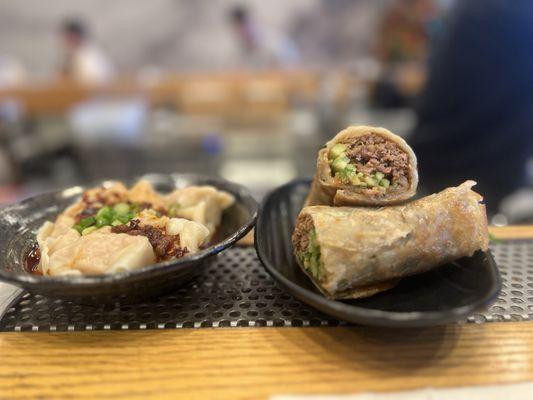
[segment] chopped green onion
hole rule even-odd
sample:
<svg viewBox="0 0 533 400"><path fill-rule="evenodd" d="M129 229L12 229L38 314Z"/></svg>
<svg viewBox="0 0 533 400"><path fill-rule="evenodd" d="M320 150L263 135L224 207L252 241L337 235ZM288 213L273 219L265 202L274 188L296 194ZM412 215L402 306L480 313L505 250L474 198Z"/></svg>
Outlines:
<svg viewBox="0 0 533 400"><path fill-rule="evenodd" d="M78 224L82 229L88 228L96 223L96 219L94 217L90 216L81 220Z"/></svg>
<svg viewBox="0 0 533 400"><path fill-rule="evenodd" d="M130 206L126 203L117 203L113 208L113 209L116 214L125 215L129 213L130 211Z"/></svg>
<svg viewBox="0 0 533 400"><path fill-rule="evenodd" d="M350 162L349 158L345 156L340 156L334 160L331 164L331 169L335 172L339 172L345 169Z"/></svg>
<svg viewBox="0 0 533 400"><path fill-rule="evenodd" d="M340 155L344 154L347 149L347 145L341 143L337 143L329 150L328 157L331 160L333 160L340 156Z"/></svg>
<svg viewBox="0 0 533 400"><path fill-rule="evenodd" d="M99 228L110 225L111 221L110 221L107 219L101 218L97 218L96 227Z"/></svg>
<svg viewBox="0 0 533 400"><path fill-rule="evenodd" d="M140 205L137 203L132 203L130 206L130 210L135 214L139 213L140 209Z"/></svg>
<svg viewBox="0 0 533 400"><path fill-rule="evenodd" d="M132 213L129 213L125 215L117 215L116 219L113 221L118 221L122 223L120 224L125 224L129 222L133 217L131 214Z"/></svg>
<svg viewBox="0 0 533 400"><path fill-rule="evenodd" d="M84 236L97 230L97 227L95 226L90 226L92 227L85 228L81 233L82 236Z"/></svg>
<svg viewBox="0 0 533 400"><path fill-rule="evenodd" d="M355 166L351 164L349 164L342 170L341 170L334 175L339 178L343 183L349 183L357 179L357 172Z"/></svg>
<svg viewBox="0 0 533 400"><path fill-rule="evenodd" d="M378 186L378 182L373 178L370 176L366 176L364 179L368 186L373 187Z"/></svg>
<svg viewBox="0 0 533 400"><path fill-rule="evenodd" d="M102 207L97 213L96 216L97 220L98 218L103 219L101 218L108 219L112 219L112 218L114 215L113 209L111 207L107 206L104 206L106 207Z"/></svg>
<svg viewBox="0 0 533 400"><path fill-rule="evenodd" d="M304 266L315 279L321 280L323 277L323 265L321 261L321 253L317 238L316 230L312 229L309 233L309 244L306 250L302 251L297 254L299 258Z"/></svg>

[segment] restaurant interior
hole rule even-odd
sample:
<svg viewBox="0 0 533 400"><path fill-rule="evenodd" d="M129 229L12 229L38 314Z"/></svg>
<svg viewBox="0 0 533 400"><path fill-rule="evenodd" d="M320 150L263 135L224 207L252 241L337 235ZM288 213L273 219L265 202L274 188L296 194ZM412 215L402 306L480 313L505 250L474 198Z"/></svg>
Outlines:
<svg viewBox="0 0 533 400"><path fill-rule="evenodd" d="M491 240L501 232L517 232L512 245L528 237L523 230L533 222L533 3L526 0L512 4L496 0L247 0L161 0L146 2L90 0L16 1L0 0L0 206L6 207L51 190L97 184L107 179L130 180L150 174L190 173L222 178L246 187L260 204L272 190L292 181L315 176L318 151L339 132L352 124L384 127L409 143L418 159L418 198L473 180L486 205L489 228L510 231L490 231ZM281 393L334 394L359 392L356 381L364 391L394 391L429 387L485 385L533 380L531 328L509 322L489 332L476 328L462 332L462 325L417 333L364 328L362 332L320 331L316 335L264 330L247 340L246 331L214 330L221 336L189 336L137 337L140 361L154 366L158 357L171 362L172 344L179 342L184 359L200 353L198 364L189 365L191 379L179 376L183 398L284 398ZM24 377L0 360L0 398L110 398L122 393L101 375L102 387L85 368L85 379L73 377L71 389L41 382L37 372ZM97 336L53 339L44 344L57 364L68 347L85 349L78 355L96 369L107 368L106 353L129 357L122 336L117 350L112 338ZM532 247L523 249L528 271L503 273L505 297L489 311L496 316L498 307L519 307L504 320L533 319L533 305L520 304L512 290L531 296ZM147 378L124 391L124 398L179 398L170 367L161 366L164 383L142 369L117 372L116 382ZM224 364L208 364L209 349L226 345L236 354L229 379L242 380L242 387L223 383ZM37 338L0 339L0 350L15 359L21 346L39 347ZM412 393L406 397L360 397L366 399L479 398L450 392ZM519 399L533 397L533 386L507 389ZM241 259L228 255L231 262L257 262L251 246ZM118 311L130 306L100 307L98 313L111 312L111 331ZM487 317L477 313L468 320L481 328ZM86 358L94 346L105 349L95 355L99 365ZM148 340L162 341L166 346L152 353ZM503 250L492 250L502 271L499 257L513 257ZM220 348L213 350L219 360L232 357ZM501 353L484 353L490 347L500 347ZM218 386L202 383L212 375ZM276 374L276 361L287 379ZM32 364L32 354L19 354ZM481 350L469 349L477 341ZM305 347L317 352L313 359ZM396 334L408 339L401 344ZM254 244L251 232L245 239ZM489 370L495 362L498 373ZM288 296L281 288L277 296Z"/></svg>
<svg viewBox="0 0 533 400"><path fill-rule="evenodd" d="M426 155L418 154L420 165L427 165L421 187L434 191L470 178L478 181L496 224L525 223L533 218L529 128L527 111L532 103L527 89L531 56L504 70L513 87L508 90L490 81L505 74L492 69L490 60L505 55L497 42L480 53L440 54L451 50L439 48L440 41L455 39L445 37L444 22L454 2L448 1L300 1L286 5L281 2L239 4L228 0L216 3L168 1L133 6L119 0L103 15L101 1L80 2L57 1L52 4L3 2L1 15L0 94L1 153L0 200L3 205L48 189L112 178L137 176L149 172L192 172L218 175L249 187L259 200L269 190L296 177L313 176L316 151L345 125L380 125L407 139L417 152L418 142ZM477 64L487 69L487 76L468 77ZM446 96L439 87L446 84L459 86ZM483 96L488 84L501 94ZM465 70L443 75L441 68L461 68ZM477 117L467 120L465 107L471 107ZM521 56L518 44L511 51ZM458 97L465 99L454 106Z"/></svg>

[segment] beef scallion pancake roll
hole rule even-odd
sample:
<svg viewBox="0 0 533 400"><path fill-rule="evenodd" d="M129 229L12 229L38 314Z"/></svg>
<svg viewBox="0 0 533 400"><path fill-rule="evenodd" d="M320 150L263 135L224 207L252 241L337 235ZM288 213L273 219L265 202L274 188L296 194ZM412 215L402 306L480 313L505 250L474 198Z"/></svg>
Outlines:
<svg viewBox="0 0 533 400"><path fill-rule="evenodd" d="M414 152L403 139L384 128L365 126L352 126L340 132L319 151L317 161L317 171L310 192L306 201L306 205L363 206L375 206L397 204L409 199L415 195L418 183L417 161Z"/></svg>
<svg viewBox="0 0 533 400"><path fill-rule="evenodd" d="M469 180L461 185L407 204L382 208L313 206L304 208L299 214L292 240L297 262L326 297L341 299L364 297L389 288L399 278L423 272L459 258L472 255L477 250L488 250L487 220L485 206L481 203L482 197L471 189L475 182Z"/></svg>

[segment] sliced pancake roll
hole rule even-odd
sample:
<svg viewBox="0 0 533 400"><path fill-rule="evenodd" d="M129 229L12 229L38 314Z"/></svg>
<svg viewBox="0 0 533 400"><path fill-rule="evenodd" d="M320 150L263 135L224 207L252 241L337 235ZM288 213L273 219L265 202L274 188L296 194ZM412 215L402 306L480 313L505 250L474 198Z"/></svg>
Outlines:
<svg viewBox="0 0 533 400"><path fill-rule="evenodd" d="M482 196L470 189L476 182L468 181L457 187L449 188L439 193L402 205L381 208L313 206L305 207L298 216L292 241L297 262L323 294L330 298L343 299L365 297L392 287L399 278L417 274L459 258L473 255L478 250L488 250L487 217L485 207L481 202Z"/></svg>
<svg viewBox="0 0 533 400"><path fill-rule="evenodd" d="M414 152L404 140L386 129L380 127L360 126L352 126L340 132L319 151L317 161L317 169L311 189L306 201L305 205L360 206L377 206L397 204L404 202L415 195L418 183L417 161Z"/></svg>

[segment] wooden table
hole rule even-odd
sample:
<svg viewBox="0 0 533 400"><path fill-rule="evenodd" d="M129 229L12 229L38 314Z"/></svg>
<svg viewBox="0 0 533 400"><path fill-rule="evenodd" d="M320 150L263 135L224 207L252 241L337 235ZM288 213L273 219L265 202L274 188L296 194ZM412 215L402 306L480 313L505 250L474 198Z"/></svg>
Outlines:
<svg viewBox="0 0 533 400"><path fill-rule="evenodd" d="M0 399L102 398L235 399L267 399L271 394L290 393L352 393L368 390L384 391L432 386L450 386L513 382L533 380L533 324L526 322L451 325L422 329L386 329L361 327L295 328L253 328L199 329L65 333L0 333ZM499 239L533 237L533 227L491 228L491 233Z"/></svg>

